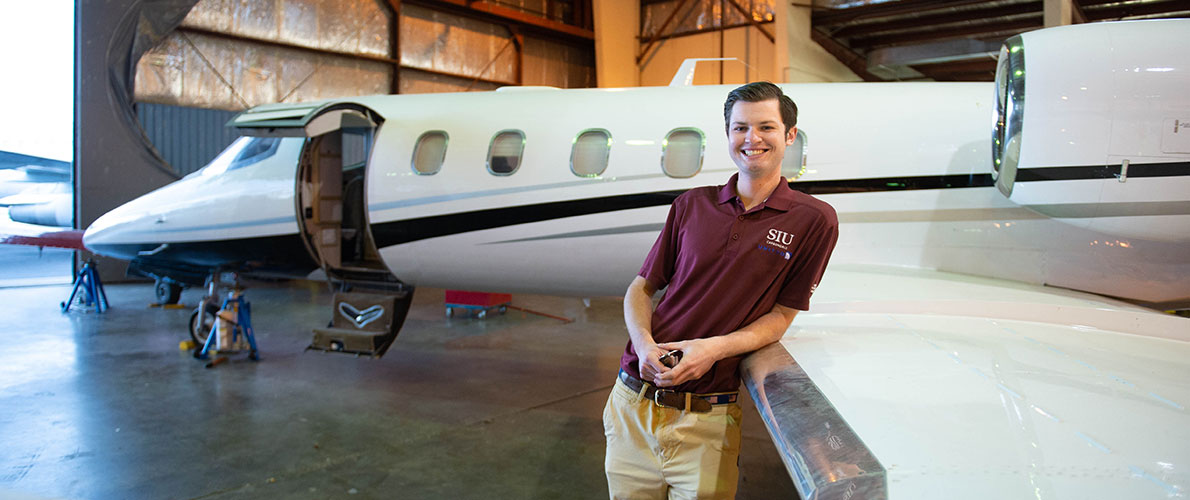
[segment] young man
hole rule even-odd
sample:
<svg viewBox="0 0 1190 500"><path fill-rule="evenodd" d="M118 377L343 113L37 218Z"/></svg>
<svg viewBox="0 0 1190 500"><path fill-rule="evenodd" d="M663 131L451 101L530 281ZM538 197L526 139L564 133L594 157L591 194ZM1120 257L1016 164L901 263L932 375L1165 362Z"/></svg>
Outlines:
<svg viewBox="0 0 1190 500"><path fill-rule="evenodd" d="M790 189L780 170L785 148L796 139L796 105L776 86L765 81L741 86L730 93L724 106L729 152L739 171L725 185L693 189L675 199L664 228L625 296L625 319L630 339L621 360L621 372L603 413L607 446L605 466L612 499L734 498L737 484L741 410L737 403L740 361L744 355L780 339L799 310L808 310L809 298L822 275L837 238L837 216L828 204ZM667 291L654 311L652 295L664 287ZM662 358L671 351L681 351L680 362Z"/></svg>

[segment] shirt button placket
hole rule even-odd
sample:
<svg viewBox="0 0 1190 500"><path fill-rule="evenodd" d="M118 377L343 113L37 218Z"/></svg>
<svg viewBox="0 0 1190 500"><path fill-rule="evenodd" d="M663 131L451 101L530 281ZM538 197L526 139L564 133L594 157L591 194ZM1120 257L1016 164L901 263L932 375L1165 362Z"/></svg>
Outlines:
<svg viewBox="0 0 1190 500"><path fill-rule="evenodd" d="M738 252L738 242L740 239L740 235L742 231L742 222L746 219L744 215L741 214L736 217L737 221L731 224L730 235L725 256L735 256Z"/></svg>

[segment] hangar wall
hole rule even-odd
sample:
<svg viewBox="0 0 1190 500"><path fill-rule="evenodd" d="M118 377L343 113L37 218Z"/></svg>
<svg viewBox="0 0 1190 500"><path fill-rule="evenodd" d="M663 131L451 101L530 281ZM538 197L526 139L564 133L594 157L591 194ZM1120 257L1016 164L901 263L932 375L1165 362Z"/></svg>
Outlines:
<svg viewBox="0 0 1190 500"><path fill-rule="evenodd" d="M280 102L300 102L355 95L491 90L505 85L546 85L570 88L594 86L594 57L591 43L571 43L520 31L503 24L446 12L415 4L366 0L250 0L244 1L200 0L175 32L137 63L136 101L237 111L261 104Z"/></svg>
<svg viewBox="0 0 1190 500"><path fill-rule="evenodd" d="M777 40L781 42L774 50L777 77L780 81L789 83L832 82L858 82L864 80L811 39L811 9L804 5L792 4L788 2L776 2L774 27Z"/></svg>
<svg viewBox="0 0 1190 500"><path fill-rule="evenodd" d="M101 215L132 198L170 182L177 177L147 145L148 141L135 125L136 117L127 98L131 93L126 71L145 47L169 28L190 8L191 0L160 1L147 6L142 0L78 0L76 4L74 173L75 223L77 228L85 228ZM117 281L124 278L124 266L114 259L97 258L102 280ZM88 252L80 252L80 258L92 257ZM142 14L148 14L153 21L146 21Z"/></svg>
<svg viewBox="0 0 1190 500"><path fill-rule="evenodd" d="M698 63L694 84L738 84L760 80L789 83L862 81L863 80L810 38L810 9L806 6L782 1L760 0L595 0L596 39L600 86L666 86L686 58L735 58L739 61ZM627 25L640 26L634 32Z"/></svg>

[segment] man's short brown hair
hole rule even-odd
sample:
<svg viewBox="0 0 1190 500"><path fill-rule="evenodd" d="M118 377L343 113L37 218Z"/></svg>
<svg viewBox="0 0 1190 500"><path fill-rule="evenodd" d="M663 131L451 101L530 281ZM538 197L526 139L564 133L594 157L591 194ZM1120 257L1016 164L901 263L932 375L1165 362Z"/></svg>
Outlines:
<svg viewBox="0 0 1190 500"><path fill-rule="evenodd" d="M725 130L729 130L731 113L736 101L755 102L760 102L772 99L778 101L781 116L787 132L797 124L797 108L792 99L785 95L779 87L769 81L760 81L746 84L736 88L729 93L724 106Z"/></svg>

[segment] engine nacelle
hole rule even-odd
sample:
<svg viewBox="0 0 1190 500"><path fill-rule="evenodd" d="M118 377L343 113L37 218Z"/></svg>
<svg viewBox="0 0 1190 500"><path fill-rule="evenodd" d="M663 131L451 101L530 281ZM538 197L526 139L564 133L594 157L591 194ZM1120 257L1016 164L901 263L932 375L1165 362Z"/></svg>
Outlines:
<svg viewBox="0 0 1190 500"><path fill-rule="evenodd" d="M993 139L993 175L1000 191L1017 203L1049 217L1114 236L1159 241L1190 241L1190 50L1185 49L1190 20L1155 20L1084 24L1039 30L1009 38L1002 47L996 77L996 112Z"/></svg>

